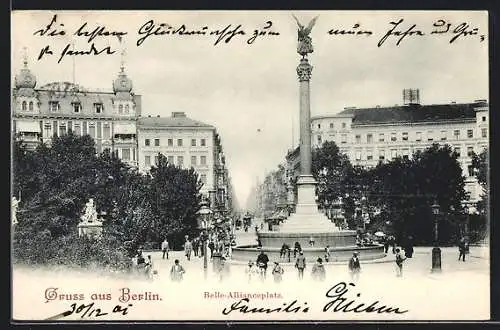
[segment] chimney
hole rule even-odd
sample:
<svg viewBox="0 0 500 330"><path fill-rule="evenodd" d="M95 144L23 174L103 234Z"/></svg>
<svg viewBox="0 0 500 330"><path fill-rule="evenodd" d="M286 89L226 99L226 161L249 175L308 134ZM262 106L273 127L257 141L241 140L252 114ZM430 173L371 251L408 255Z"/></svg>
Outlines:
<svg viewBox="0 0 500 330"><path fill-rule="evenodd" d="M409 88L411 89L403 89L403 105L420 105L420 93L419 89L413 89Z"/></svg>
<svg viewBox="0 0 500 330"><path fill-rule="evenodd" d="M186 117L186 116L185 112L172 112L172 116L173 118L177 118Z"/></svg>

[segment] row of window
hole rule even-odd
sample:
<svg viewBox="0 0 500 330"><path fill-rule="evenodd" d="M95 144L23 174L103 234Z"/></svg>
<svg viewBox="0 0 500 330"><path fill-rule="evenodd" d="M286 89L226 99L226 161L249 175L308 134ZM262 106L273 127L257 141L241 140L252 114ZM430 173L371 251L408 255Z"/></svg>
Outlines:
<svg viewBox="0 0 500 330"><path fill-rule="evenodd" d="M25 101L23 101L22 104L22 111L34 111L34 104L31 100L29 103L29 104Z"/></svg>
<svg viewBox="0 0 500 330"><path fill-rule="evenodd" d="M60 111L60 105L59 101L50 101L49 104L49 110L52 112L56 112ZM79 102L72 102L71 105L72 109L74 113L80 113L82 110L82 104ZM101 103L93 103L93 109L95 113L103 113L104 111L104 105ZM130 111L129 107L127 104L125 107L125 113L129 113ZM124 110L123 105L120 105L121 109L120 108L120 113L123 114Z"/></svg>
<svg viewBox="0 0 500 330"><path fill-rule="evenodd" d="M174 139L170 138L168 139L167 140L167 146L172 147L174 146ZM177 139L177 146L182 148L183 144L183 139ZM160 146L160 139L155 137L154 142L154 146ZM145 139L144 141L144 145L147 146L151 146L151 139ZM197 139L191 139L191 146L197 146ZM206 139L200 139L200 146L206 146Z"/></svg>
<svg viewBox="0 0 500 330"><path fill-rule="evenodd" d="M387 141L391 141L393 142L397 141L397 132L393 132L387 137ZM443 141L447 140L447 130L442 130L439 136L439 140ZM434 131L427 131L426 141L434 141ZM366 136L366 143L374 143L374 137L372 133L368 133ZM409 141L409 132L401 132L401 141ZM422 132L416 132L415 139L416 142L424 141L422 136ZM386 142L386 137L384 133L378 133L378 142ZM481 138L488 138L488 133L487 128L481 128ZM460 139L460 130L453 130L453 137L456 141ZM362 143L362 134L355 134L355 143L359 144ZM474 129L467 129L467 138L474 138ZM341 134L340 143L347 143L347 134ZM317 141L320 145L322 143L322 139L321 135L317 135Z"/></svg>
<svg viewBox="0 0 500 330"><path fill-rule="evenodd" d="M342 121L341 126L344 130L346 128L346 124L347 123L343 122ZM330 129L334 129L334 123L329 123L329 127ZM486 116L482 116L482 122L486 122ZM321 124L317 124L317 128L320 129L321 129Z"/></svg>
<svg viewBox="0 0 500 330"><path fill-rule="evenodd" d="M344 129L346 128L347 124L344 122L341 123L341 128ZM333 129L334 128L334 124L332 123L330 123L329 126L330 129ZM317 128L320 129L321 129L321 124L317 124Z"/></svg>
<svg viewBox="0 0 500 330"><path fill-rule="evenodd" d="M56 136L61 136L67 134L70 130L76 135L89 135L95 139L111 139L111 128L110 123L104 122L89 122L85 121L81 122L65 121L54 121L51 123L45 121L43 135L46 138L50 138L55 135Z"/></svg>
<svg viewBox="0 0 500 330"><path fill-rule="evenodd" d="M184 156L177 156L177 163L175 163L173 155L169 155L168 157L167 155L167 161L171 164L175 164L180 167L184 166ZM207 157L203 155L199 157L199 165L203 166L207 164ZM191 155L191 166L197 166L198 164L198 156L193 155L192 157ZM151 166L151 156L147 155L145 157L145 166ZM158 163L158 155L154 155L154 164L157 165Z"/></svg>
<svg viewBox="0 0 500 330"><path fill-rule="evenodd" d="M384 149L380 149L378 159L381 160L386 160L386 152ZM398 155L398 149L390 149L390 155L391 159L395 159ZM408 159L410 153L410 149L402 149L402 154L401 154L403 158ZM373 150L366 150L366 160L373 160ZM467 156L471 158L474 153L474 147L470 145L467 149ZM359 161L362 160L361 154L361 150L355 150L355 160ZM455 147L454 151L460 158L461 154L461 147ZM417 148L413 151L417 152L422 152L424 150L420 148Z"/></svg>
<svg viewBox="0 0 500 330"><path fill-rule="evenodd" d="M129 149L131 148L122 148L121 151L121 159L124 161L131 161L129 160L135 161L136 159L136 157L135 148Z"/></svg>
<svg viewBox="0 0 500 330"><path fill-rule="evenodd" d="M130 114L131 112L131 108L129 104L124 105L120 104L118 107L118 113L121 114ZM49 104L49 110L53 112L58 112L60 109L60 103L57 101L50 101ZM101 103L93 103L93 109L96 114L104 113L104 105ZM82 110L82 104L79 102L72 102L71 104L73 112L76 113L80 113ZM27 110L25 108L25 101L24 101L22 106L23 110ZM30 107L30 111L32 111L32 102L30 102L29 107Z"/></svg>

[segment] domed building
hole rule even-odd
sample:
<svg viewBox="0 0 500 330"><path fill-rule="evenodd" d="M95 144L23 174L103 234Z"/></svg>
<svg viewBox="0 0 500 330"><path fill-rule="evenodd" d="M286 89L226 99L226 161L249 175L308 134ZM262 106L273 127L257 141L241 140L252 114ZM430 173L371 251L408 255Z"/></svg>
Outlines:
<svg viewBox="0 0 500 330"><path fill-rule="evenodd" d="M143 172L149 171L158 161L158 152L167 157L168 162L184 168L194 167L204 185L200 192L211 199L215 210L226 210L232 203L232 188L220 137L215 127L190 118L183 112L173 112L171 117L141 117L141 95L134 94L132 80L128 77L122 64L117 76L112 82L110 91L91 90L70 82L52 82L38 87L36 76L29 70L27 60L24 58L24 66L15 77L12 93L12 108L13 132L15 139L21 140L29 147L33 148L41 142L49 144L54 136L61 136L71 131L77 135L89 135L95 140L96 152L100 153L106 149L116 154L120 159Z"/></svg>
<svg viewBox="0 0 500 330"><path fill-rule="evenodd" d="M137 133L136 122L141 113L141 95L134 95L132 80L127 77L123 64L117 77L112 83L112 91L91 90L70 82L53 82L37 87L37 78L28 67L26 56L23 61L25 65L15 77L12 95L12 107L13 131L16 139L24 141L28 147L34 147L41 142L49 143L54 136L62 136L71 130L75 135L84 135L88 134L96 141L96 152L102 152L105 148L115 153L123 160L137 167Z"/></svg>

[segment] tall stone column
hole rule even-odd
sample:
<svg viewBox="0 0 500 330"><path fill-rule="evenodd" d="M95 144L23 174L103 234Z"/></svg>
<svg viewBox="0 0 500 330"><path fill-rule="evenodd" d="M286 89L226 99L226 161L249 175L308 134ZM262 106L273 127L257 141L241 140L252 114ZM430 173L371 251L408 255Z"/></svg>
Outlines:
<svg viewBox="0 0 500 330"><path fill-rule="evenodd" d="M313 67L309 63L307 58L303 56L297 68L297 72L299 81L300 101L300 174L297 183L298 195L297 208L296 213L312 214L317 212L317 206L315 198L315 192L316 182L312 175L311 133L310 94L310 80Z"/></svg>
<svg viewBox="0 0 500 330"><path fill-rule="evenodd" d="M313 67L308 62L307 58L305 57L301 59L301 61L297 68L297 72L300 86L300 127L300 159L301 171L300 175L305 176L309 176L312 174L311 169L311 148L310 105L310 80Z"/></svg>

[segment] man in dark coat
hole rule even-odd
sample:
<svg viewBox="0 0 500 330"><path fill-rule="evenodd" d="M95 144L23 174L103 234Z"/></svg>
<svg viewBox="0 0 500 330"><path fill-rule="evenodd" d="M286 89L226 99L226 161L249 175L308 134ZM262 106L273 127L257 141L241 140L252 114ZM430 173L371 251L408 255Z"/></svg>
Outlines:
<svg viewBox="0 0 500 330"><path fill-rule="evenodd" d="M461 259L465 262L466 247L466 243L465 238L461 238L458 245L459 251L459 256L458 260L460 261Z"/></svg>
<svg viewBox="0 0 500 330"><path fill-rule="evenodd" d="M296 260L295 267L298 271L298 275L299 279L303 279L304 270L306 267L306 260L304 256L302 250L301 252L300 250L299 255Z"/></svg>
<svg viewBox="0 0 500 330"><path fill-rule="evenodd" d="M268 256L263 252L265 251L261 251L257 258L256 263L262 273L263 279L266 277L267 268L269 260Z"/></svg>
<svg viewBox="0 0 500 330"><path fill-rule="evenodd" d="M349 266L348 264L350 274L353 281L357 281L359 278L359 274L361 269L360 266L360 262L358 256L358 252L354 252L353 255L349 261Z"/></svg>

